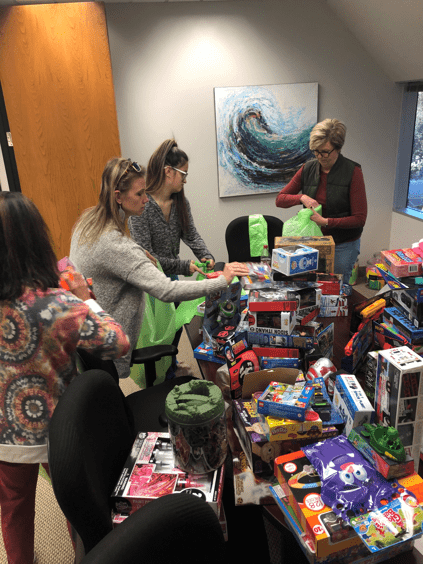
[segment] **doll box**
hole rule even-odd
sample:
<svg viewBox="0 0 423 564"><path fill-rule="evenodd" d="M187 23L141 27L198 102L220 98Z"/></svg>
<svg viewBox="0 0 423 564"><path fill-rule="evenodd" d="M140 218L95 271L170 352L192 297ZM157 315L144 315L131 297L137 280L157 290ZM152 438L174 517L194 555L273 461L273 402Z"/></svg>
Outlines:
<svg viewBox="0 0 423 564"><path fill-rule="evenodd" d="M172 444L168 433L139 432L136 438L130 454L125 463L118 481L112 493L112 509L116 514L129 515L153 500L164 495L176 493L191 493L202 496L210 505L217 515L222 498L224 474L224 466L210 473L199 475L193 475L182 471L175 467Z"/></svg>
<svg viewBox="0 0 423 564"><path fill-rule="evenodd" d="M337 375L336 380L333 401L334 405L339 411L345 422L344 433L347 437L353 428L366 423L372 423L375 416L375 412L359 382L353 374L345 375Z"/></svg>
<svg viewBox="0 0 423 564"><path fill-rule="evenodd" d="M318 261L318 272L332 273L334 272L335 250L335 244L332 236L310 237L304 236L306 237L275 237L275 248L278 248L295 244L302 244L318 250L319 254Z"/></svg>
<svg viewBox="0 0 423 564"><path fill-rule="evenodd" d="M281 248L274 248L272 252L272 269L276 270L287 276L299 274L310 271L317 270L318 266L318 261L319 251L305 245L297 244L292 244L294 245L285 246Z"/></svg>
<svg viewBox="0 0 423 564"><path fill-rule="evenodd" d="M375 407L379 423L394 427L398 430L400 438L405 448L407 454L411 455L414 460L415 467L417 471L420 458L420 447L423 436L423 358L406 346L379 351L378 356L375 398Z"/></svg>

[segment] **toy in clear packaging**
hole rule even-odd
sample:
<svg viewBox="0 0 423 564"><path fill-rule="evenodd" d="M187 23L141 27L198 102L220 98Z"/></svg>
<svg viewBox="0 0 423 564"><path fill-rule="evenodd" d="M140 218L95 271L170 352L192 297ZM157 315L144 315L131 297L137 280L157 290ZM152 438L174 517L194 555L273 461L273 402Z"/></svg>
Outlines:
<svg viewBox="0 0 423 564"><path fill-rule="evenodd" d="M398 482L385 480L376 470L351 444L345 436L340 436L302 448L311 463L316 469L322 481L321 496L323 503L332 508L333 512L347 520L352 516L360 515L377 509L382 505L399 496L399 487Z"/></svg>

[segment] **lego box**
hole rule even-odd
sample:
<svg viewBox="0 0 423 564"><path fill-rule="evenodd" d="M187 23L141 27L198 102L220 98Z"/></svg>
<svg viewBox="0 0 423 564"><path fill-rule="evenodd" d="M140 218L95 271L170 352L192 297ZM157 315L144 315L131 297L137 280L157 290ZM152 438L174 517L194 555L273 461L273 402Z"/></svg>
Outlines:
<svg viewBox="0 0 423 564"><path fill-rule="evenodd" d="M272 269L276 270L287 276L299 274L310 271L317 270L319 251L304 245L296 244L280 248L273 249L272 256Z"/></svg>
<svg viewBox="0 0 423 564"><path fill-rule="evenodd" d="M423 388L421 383L423 376L423 359L407 346L402 346L395 348L379 351L378 358L375 397L375 407L379 423L396 428L407 453L414 459L415 469L418 470L420 455L420 447L423 436Z"/></svg>
<svg viewBox="0 0 423 564"><path fill-rule="evenodd" d="M257 412L266 415L291 419L298 421L304 421L306 416L306 411L309 407L314 394L314 387L303 382L299 382L292 385L283 384L279 382L271 382L264 392L257 400Z"/></svg>
<svg viewBox="0 0 423 564"><path fill-rule="evenodd" d="M335 244L333 238L330 236L325 236L321 237L275 237L275 248L279 248L291 245L302 244L318 250L319 254L318 261L318 272L332 273L334 272L335 250Z"/></svg>
<svg viewBox="0 0 423 564"><path fill-rule="evenodd" d="M372 423L375 416L375 412L364 391L354 375L346 374L341 375L337 375L334 393L333 402L335 406L340 412L345 422L344 434L348 436L352 429L365 423Z"/></svg>

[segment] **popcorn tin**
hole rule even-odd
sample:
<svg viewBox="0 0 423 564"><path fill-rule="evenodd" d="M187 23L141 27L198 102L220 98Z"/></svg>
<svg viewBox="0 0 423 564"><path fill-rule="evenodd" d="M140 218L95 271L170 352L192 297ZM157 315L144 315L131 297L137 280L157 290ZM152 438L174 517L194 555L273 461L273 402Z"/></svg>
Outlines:
<svg viewBox="0 0 423 564"><path fill-rule="evenodd" d="M176 465L181 469L192 474L202 474L213 471L220 467L225 460L227 451L227 442L226 421L223 397L220 388L211 382L200 380L194 380L175 387L167 396L165 409Z"/></svg>

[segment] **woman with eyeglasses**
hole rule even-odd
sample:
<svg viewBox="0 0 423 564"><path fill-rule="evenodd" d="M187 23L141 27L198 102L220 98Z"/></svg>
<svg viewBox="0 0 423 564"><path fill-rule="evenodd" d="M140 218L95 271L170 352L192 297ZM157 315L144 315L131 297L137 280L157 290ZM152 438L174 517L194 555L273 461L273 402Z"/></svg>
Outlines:
<svg viewBox="0 0 423 564"><path fill-rule="evenodd" d="M148 201L145 182L145 169L129 159L113 158L107 163L103 172L99 201L96 206L85 211L74 227L72 236L70 258L75 267L87 277L92 278L94 292L100 305L120 322L130 339L131 349L127 355L115 361L120 378L129 376L131 352L136 346L143 317L145 292L164 302L190 300L226 288L235 276L242 276L248 274L248 268L244 264L236 263L226 264L222 274L217 279L197 281L174 281L158 270L154 257L131 238L127 229L127 219L142 215Z"/></svg>
<svg viewBox="0 0 423 564"><path fill-rule="evenodd" d="M134 240L158 259L165 273L175 279L178 274L189 275L202 270L195 265L195 260L181 260L179 256L181 239L190 248L199 261L204 262L208 259L210 268L214 267L215 263L214 259L195 227L189 203L184 193L184 188L188 175L188 157L185 152L180 149L174 139L165 140L155 151L148 162L146 188L148 200L143 216L132 217L129 223L130 231Z"/></svg>
<svg viewBox="0 0 423 564"><path fill-rule="evenodd" d="M50 420L57 404L72 379L77 376L76 348L82 348L104 359L111 359L125 354L129 349L130 343L121 326L102 310L92 298L87 282L79 272L73 272L65 278L69 291L60 287L60 275L48 228L34 203L22 194L14 192L0 192L0 440L0 493L1 525L8 564L32 564L34 560L34 527L36 490L40 463L48 473L47 439Z"/></svg>
<svg viewBox="0 0 423 564"><path fill-rule="evenodd" d="M360 239L367 216L367 203L365 186L361 166L357 163L343 156L341 150L345 142L346 128L344 124L336 119L327 119L315 125L310 134L309 146L316 156L300 168L289 183L281 190L276 199L276 207L287 208L301 204L305 207L313 210L312 220L321 227L323 235L331 235L335 242L335 273L343 274L344 292L348 296L352 291L349 281L360 250ZM320 203L322 207L322 215L318 214L315 209Z"/></svg>

